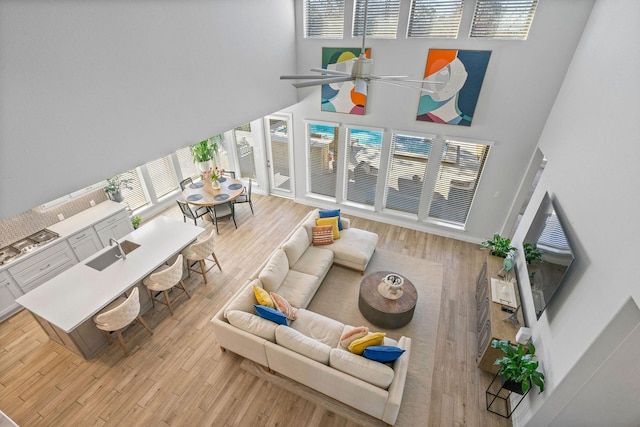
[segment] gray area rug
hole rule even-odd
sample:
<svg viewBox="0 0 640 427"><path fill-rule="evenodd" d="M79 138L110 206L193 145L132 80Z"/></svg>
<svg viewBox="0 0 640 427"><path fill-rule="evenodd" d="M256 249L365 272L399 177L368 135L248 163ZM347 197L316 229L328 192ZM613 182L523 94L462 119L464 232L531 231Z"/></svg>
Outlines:
<svg viewBox="0 0 640 427"><path fill-rule="evenodd" d="M357 272L337 266L333 266L310 304L307 308L353 326L367 325L373 332L386 331L388 336L396 340L405 335L412 339L411 356L401 409L395 427L406 427L420 425L427 425L430 405L432 376L434 367L435 349L440 308L441 291L443 279L443 265L386 251L376 250L366 270L366 274L378 271L390 271L399 273L410 280L418 291L418 300L412 321L401 329L385 330L370 323L360 313L358 307L359 284L363 276Z"/></svg>

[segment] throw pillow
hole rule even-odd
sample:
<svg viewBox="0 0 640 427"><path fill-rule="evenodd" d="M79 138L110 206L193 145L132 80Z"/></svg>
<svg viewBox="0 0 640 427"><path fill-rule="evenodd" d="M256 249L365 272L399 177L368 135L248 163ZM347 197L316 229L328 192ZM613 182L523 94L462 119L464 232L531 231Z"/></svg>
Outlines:
<svg viewBox="0 0 640 427"><path fill-rule="evenodd" d="M287 326L287 320L286 316L279 311L273 308L256 304L254 306L258 315L263 318L270 321Z"/></svg>
<svg viewBox="0 0 640 427"><path fill-rule="evenodd" d="M348 350L352 353L362 355L365 349L370 346L379 346L383 344L386 333L376 332L378 333L370 333L367 335L354 341L348 346Z"/></svg>
<svg viewBox="0 0 640 427"><path fill-rule="evenodd" d="M317 226L330 225L334 226L333 227L333 239L336 240L340 238L340 232L338 228L338 217L333 217L329 218L316 218L315 222Z"/></svg>
<svg viewBox="0 0 640 427"><path fill-rule="evenodd" d="M405 350L395 346L370 346L365 349L363 355L365 358L383 363L392 362L399 358L405 351Z"/></svg>
<svg viewBox="0 0 640 427"><path fill-rule="evenodd" d="M276 309L285 315L288 319L292 320L296 320L297 308L293 307L285 298L274 292L271 292L270 295L274 303Z"/></svg>
<svg viewBox="0 0 640 427"><path fill-rule="evenodd" d="M361 338L367 335L369 331L368 327L364 326L356 327L351 329L344 332L340 338L339 342L343 347L348 348L351 343L357 339Z"/></svg>
<svg viewBox="0 0 640 427"><path fill-rule="evenodd" d="M255 297L259 305L266 306L275 309L275 305L268 291L263 288L253 285L253 289Z"/></svg>
<svg viewBox="0 0 640 427"><path fill-rule="evenodd" d="M319 211L319 218L323 218L338 217L338 227L339 231L343 230L343 228L340 216L340 209L337 209L333 210L323 210Z"/></svg>
<svg viewBox="0 0 640 427"><path fill-rule="evenodd" d="M323 226L312 226L312 242L314 246L327 245L333 243L333 225L327 225Z"/></svg>

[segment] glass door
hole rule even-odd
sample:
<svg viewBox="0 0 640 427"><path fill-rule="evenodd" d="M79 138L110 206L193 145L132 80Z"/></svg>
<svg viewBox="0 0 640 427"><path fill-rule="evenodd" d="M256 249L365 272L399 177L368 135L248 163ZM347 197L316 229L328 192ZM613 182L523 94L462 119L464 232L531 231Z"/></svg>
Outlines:
<svg viewBox="0 0 640 427"><path fill-rule="evenodd" d="M291 132L292 126L292 115L283 113L264 117L267 154L267 164L270 187L270 194L278 195L290 198L294 196L293 191L293 144Z"/></svg>

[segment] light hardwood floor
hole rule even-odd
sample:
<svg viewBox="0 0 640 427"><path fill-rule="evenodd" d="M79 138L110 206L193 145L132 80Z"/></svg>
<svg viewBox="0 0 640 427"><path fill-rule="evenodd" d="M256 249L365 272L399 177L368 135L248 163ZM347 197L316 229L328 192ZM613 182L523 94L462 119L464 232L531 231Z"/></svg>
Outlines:
<svg viewBox="0 0 640 427"><path fill-rule="evenodd" d="M216 252L223 270L212 269L208 274L209 283L205 285L201 277L194 274L187 282L193 298L181 297L175 305L175 316L170 316L166 307L160 305L143 316L154 330L153 337L138 324L123 332L133 353L127 359L117 344L110 345L91 361L86 362L50 341L28 312L23 311L0 324L0 409L22 426L263 426L356 426L354 422L257 377L240 368L242 358L230 352L221 352L209 323L211 318L302 217L311 209L282 198L254 195L255 216L251 215L248 204L237 207L237 231L230 222L222 222L216 242ZM353 226L375 232L380 236L378 248L444 264L444 278L428 426L510 426L511 422L485 411L484 391L492 376L477 369L475 365L476 349L474 283L484 255L476 245L351 216ZM162 214L183 219L176 206ZM426 425L426 420L415 420L415 426Z"/></svg>

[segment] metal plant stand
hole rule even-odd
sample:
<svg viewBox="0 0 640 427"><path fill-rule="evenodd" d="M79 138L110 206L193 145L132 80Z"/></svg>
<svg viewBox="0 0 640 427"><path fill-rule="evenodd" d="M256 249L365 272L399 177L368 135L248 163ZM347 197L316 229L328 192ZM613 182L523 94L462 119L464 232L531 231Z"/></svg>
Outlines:
<svg viewBox="0 0 640 427"><path fill-rule="evenodd" d="M496 373L490 384L486 391L486 408L488 411L506 418L510 418L512 414L516 409L529 391L529 389L525 394L515 393L503 387L501 377ZM514 394L520 397L512 402L511 395Z"/></svg>

